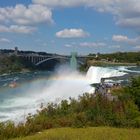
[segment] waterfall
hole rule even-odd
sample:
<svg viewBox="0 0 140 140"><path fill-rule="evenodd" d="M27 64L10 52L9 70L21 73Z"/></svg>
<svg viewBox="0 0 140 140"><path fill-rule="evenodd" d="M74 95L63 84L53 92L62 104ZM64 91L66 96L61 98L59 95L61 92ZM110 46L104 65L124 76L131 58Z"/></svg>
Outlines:
<svg viewBox="0 0 140 140"><path fill-rule="evenodd" d="M88 71L86 76L90 84L96 83L100 83L101 79L102 78L104 78L117 77L125 75L126 73L113 68L103 67L99 67L91 66Z"/></svg>

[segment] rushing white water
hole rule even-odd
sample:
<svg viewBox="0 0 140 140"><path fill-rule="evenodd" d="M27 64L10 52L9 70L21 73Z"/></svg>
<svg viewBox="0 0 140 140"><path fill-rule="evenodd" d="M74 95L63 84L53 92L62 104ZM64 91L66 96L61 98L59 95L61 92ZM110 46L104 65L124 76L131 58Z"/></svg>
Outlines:
<svg viewBox="0 0 140 140"><path fill-rule="evenodd" d="M91 66L88 71L87 74L87 78L91 84L94 83L100 83L101 79L101 78L105 78L116 77L125 75L127 73L121 72L118 70L112 68L108 68L98 67Z"/></svg>
<svg viewBox="0 0 140 140"><path fill-rule="evenodd" d="M119 68L118 66L118 70L126 72L135 73L140 73L140 71L136 70L130 70L127 68L135 68L137 66L126 66L128 67L124 66L120 66Z"/></svg>
<svg viewBox="0 0 140 140"><path fill-rule="evenodd" d="M37 112L36 111L40 106L42 102L45 105L50 102L54 102L58 103L62 100L64 99L68 99L69 97L76 98L80 95L86 92L94 93L94 88L91 87L90 84L95 83L99 83L101 79L101 78L119 76L126 74L126 73L120 71L112 68L94 67L90 67L87 73L87 75L84 75L76 71L69 70L69 69L65 67L62 67L57 70L55 74L48 79L40 79L27 83L21 85L15 89L8 89L8 93L10 91L12 95L9 97L4 98L0 103L0 121L2 121L11 120L15 122L24 121L29 112L33 114ZM3 91L0 91L0 92L4 92L1 94L6 94L7 90Z"/></svg>

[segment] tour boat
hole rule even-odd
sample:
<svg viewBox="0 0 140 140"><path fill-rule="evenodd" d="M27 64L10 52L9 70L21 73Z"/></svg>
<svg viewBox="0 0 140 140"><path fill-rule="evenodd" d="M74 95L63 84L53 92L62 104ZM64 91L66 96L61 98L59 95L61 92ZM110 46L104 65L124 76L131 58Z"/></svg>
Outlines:
<svg viewBox="0 0 140 140"><path fill-rule="evenodd" d="M9 85L10 88L16 88L17 87L17 83L14 81L15 82L11 82Z"/></svg>

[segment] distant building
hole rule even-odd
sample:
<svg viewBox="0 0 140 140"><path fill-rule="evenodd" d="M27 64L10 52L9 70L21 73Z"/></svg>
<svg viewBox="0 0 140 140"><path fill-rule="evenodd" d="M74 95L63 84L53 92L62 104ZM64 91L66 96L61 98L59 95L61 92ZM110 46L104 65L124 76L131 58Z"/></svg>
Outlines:
<svg viewBox="0 0 140 140"><path fill-rule="evenodd" d="M96 53L95 58L98 58L98 54L97 55Z"/></svg>
<svg viewBox="0 0 140 140"><path fill-rule="evenodd" d="M100 53L98 52L95 56L96 59L100 59L99 58Z"/></svg>

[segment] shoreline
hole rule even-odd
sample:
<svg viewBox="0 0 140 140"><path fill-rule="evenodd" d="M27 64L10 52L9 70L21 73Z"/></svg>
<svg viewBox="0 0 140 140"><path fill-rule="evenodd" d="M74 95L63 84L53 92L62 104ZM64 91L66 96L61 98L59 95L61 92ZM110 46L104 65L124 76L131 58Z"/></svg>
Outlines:
<svg viewBox="0 0 140 140"><path fill-rule="evenodd" d="M118 62L110 62L100 61L92 60L88 60L87 63L88 66L138 66L137 63L132 63Z"/></svg>
<svg viewBox="0 0 140 140"><path fill-rule="evenodd" d="M0 77L5 76L16 74L19 74L33 72L31 70L27 69L22 69L21 71L17 72L13 72L9 73L11 72L7 73L0 73Z"/></svg>

